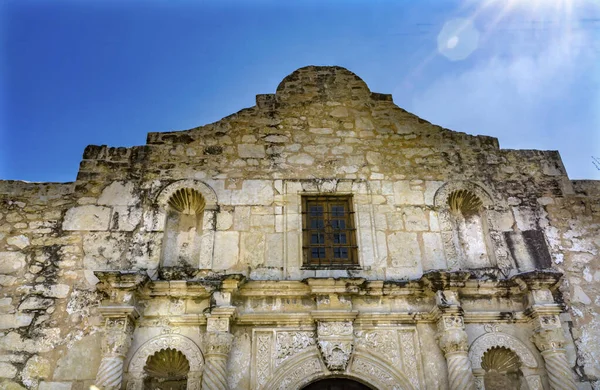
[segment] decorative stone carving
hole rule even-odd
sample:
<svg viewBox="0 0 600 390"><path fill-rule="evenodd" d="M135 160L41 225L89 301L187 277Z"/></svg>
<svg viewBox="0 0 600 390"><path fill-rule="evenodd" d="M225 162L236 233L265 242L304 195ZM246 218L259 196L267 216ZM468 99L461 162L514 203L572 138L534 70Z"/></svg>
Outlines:
<svg viewBox="0 0 600 390"><path fill-rule="evenodd" d="M499 332L495 332L482 335L473 342L469 350L469 359L474 370L482 368L482 360L485 353L493 347L503 347L511 350L518 356L522 364L531 368L536 368L538 365L533 353L519 340L513 336Z"/></svg>
<svg viewBox="0 0 600 390"><path fill-rule="evenodd" d="M262 387L266 382L271 373L272 347L272 338L273 340L272 332L258 333L255 335L256 345L256 356L255 360L256 368L256 381L257 387Z"/></svg>
<svg viewBox="0 0 600 390"><path fill-rule="evenodd" d="M205 342L206 347L205 351L207 355L214 354L223 355L227 356L231 349L233 339L233 335L229 333L225 332L207 332Z"/></svg>
<svg viewBox="0 0 600 390"><path fill-rule="evenodd" d="M163 188L156 199L156 203L164 207L176 192L182 189L188 188L189 189L193 189L199 192L202 196L205 202L204 209L209 210L216 209L217 205L217 196L214 190L209 186L198 180L187 179L177 181Z"/></svg>
<svg viewBox="0 0 600 390"><path fill-rule="evenodd" d="M297 354L316 344L314 332L306 331L301 331L289 332L285 331L276 333L276 352L275 367L281 365L284 361Z"/></svg>
<svg viewBox="0 0 600 390"><path fill-rule="evenodd" d="M351 336L353 333L353 326L351 321L343 321L331 322L319 321L317 328L319 337L328 336L332 336L336 337L343 336Z"/></svg>
<svg viewBox="0 0 600 390"><path fill-rule="evenodd" d="M543 390L541 379L538 375L531 375L526 377L527 385L528 383L529 390Z"/></svg>
<svg viewBox="0 0 600 390"><path fill-rule="evenodd" d="M131 373L142 373L148 357L163 349L174 349L179 351L184 354L188 361L190 368L190 372L196 371L201 372L204 364L204 357L200 349L195 342L187 337L177 334L165 334L151 339L138 348L131 359L128 370Z"/></svg>
<svg viewBox="0 0 600 390"><path fill-rule="evenodd" d="M399 365L400 359L397 330L375 330L371 331L355 331L356 345L364 348L369 351L377 353L395 365ZM410 345L408 348L412 348L414 352L414 346Z"/></svg>
<svg viewBox="0 0 600 390"><path fill-rule="evenodd" d="M403 388L390 373L386 372L372 363L367 360L360 357L357 357L354 361L352 367L353 371L362 373L372 377L376 378L378 382L384 384L386 389L395 390L402 390Z"/></svg>
<svg viewBox="0 0 600 390"><path fill-rule="evenodd" d="M287 373L285 377L277 387L278 390L288 390L296 387L291 384L301 383L304 378L309 378L314 375L321 371L321 366L318 359L314 358L303 361L300 365L295 367Z"/></svg>
<svg viewBox="0 0 600 390"><path fill-rule="evenodd" d="M415 388L420 388L419 377L419 372L417 364L417 357L418 355L415 349L416 340L415 339L415 331L399 331L403 355L403 363L404 361L403 369L411 383Z"/></svg>
<svg viewBox="0 0 600 390"><path fill-rule="evenodd" d="M172 333L162 335L152 339L143 344L134 354L129 364L129 380L127 386L127 390L140 390L143 388L144 368L149 357L153 355L157 352L164 349L174 349L182 353L188 361L189 367L187 386L187 390L199 390L204 367L204 357L200 349L194 341L182 335Z"/></svg>
<svg viewBox="0 0 600 390"><path fill-rule="evenodd" d="M328 369L332 371L344 371L352 354L354 342L352 321L319 321L317 326L318 346L324 361Z"/></svg>

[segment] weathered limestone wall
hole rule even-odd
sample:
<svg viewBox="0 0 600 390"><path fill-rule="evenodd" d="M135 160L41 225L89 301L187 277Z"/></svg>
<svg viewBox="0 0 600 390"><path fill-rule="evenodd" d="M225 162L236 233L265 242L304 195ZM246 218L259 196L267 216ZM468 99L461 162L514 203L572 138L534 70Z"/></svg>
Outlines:
<svg viewBox="0 0 600 390"><path fill-rule="evenodd" d="M395 106L390 95L372 93L360 78L341 68L309 67L298 70L282 81L275 94L257 95L257 105L205 126L181 132L148 134L147 145L130 148L86 147L76 183L42 184L0 181L0 362L0 388L86 389L95 382L101 356L101 335L104 324L97 305L110 297L99 289L94 271L141 270L148 274L158 292L144 291L140 299L141 314L126 356L127 365L144 342L176 330L201 347L205 344L207 321L204 314L214 306L212 291L204 292L172 280L222 279L224 274L239 274L254 282L271 280L300 281L310 278L363 278L367 281L417 281L426 271L466 269L460 242L486 254L479 263L468 263L476 278L487 280L510 278L522 272L549 267L565 273L560 292L571 316L562 315L569 359L585 389L599 379L600 305L598 249L600 185L596 182L569 182L557 152L503 150L494 138L454 132L429 123ZM240 314L232 323L233 342L228 368L230 388L255 389L257 371L243 363L256 358L258 333L270 334L275 349L277 332L314 332L315 298L304 291L287 298L256 297L242 288L234 301ZM360 270L302 270L301 195L319 193L352 194L355 212ZM437 342L437 318L416 319L414 312L428 312L435 307L433 291L416 293L405 299L376 296L352 296L350 306L365 313L402 311L401 319L386 323L392 328L402 326L415 334L415 343L387 352L392 362L403 360L403 352L415 347L427 357L413 363L420 367L409 381L418 388L447 388L446 362ZM543 370L544 361L529 337L534 328L526 314L525 293L511 292L491 298L502 286L493 286L483 296L460 290L469 344L489 333L504 332L520 340L537 362L530 375L540 375L540 383L548 383ZM197 268L178 270L161 269L168 197L178 188L195 188L206 199ZM463 189L473 192L483 203L478 235L459 238L453 233L457 223L447 206L451 192ZM355 323L355 332L376 332L383 319ZM287 331L259 317L276 315ZM487 321L502 323L501 329L484 328ZM319 356L314 340L310 350Z"/></svg>
<svg viewBox="0 0 600 390"><path fill-rule="evenodd" d="M15 381L29 388L58 389L62 387L43 382L51 378L56 381L93 380L97 369L99 354L85 352L98 347L99 339L95 326L99 325L99 318L94 315L100 298L95 289L96 280L92 271L83 267L82 235L62 231L63 216L76 200L73 183L59 184L42 184L7 181L0 183L0 280L2 294L0 308L0 377L5 378L0 387L9 389L20 388ZM75 351L69 358L68 353L71 349Z"/></svg>
<svg viewBox="0 0 600 390"><path fill-rule="evenodd" d="M545 207L548 214L548 225L546 229L546 235L553 251L555 262L554 267L565 273L566 277L561 288L564 301L569 310L570 316L568 324L576 344L578 352L575 364L577 373L593 381L600 381L600 209L600 183L593 181L573 181L573 192L562 198L549 199Z"/></svg>

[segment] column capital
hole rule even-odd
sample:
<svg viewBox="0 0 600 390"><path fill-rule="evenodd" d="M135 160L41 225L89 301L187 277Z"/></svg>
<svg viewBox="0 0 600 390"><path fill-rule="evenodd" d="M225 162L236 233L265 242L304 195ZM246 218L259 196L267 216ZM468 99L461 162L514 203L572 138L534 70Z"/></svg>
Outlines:
<svg viewBox="0 0 600 390"><path fill-rule="evenodd" d="M564 351L564 347L566 343L562 328L550 328L548 329L538 329L532 337L532 341L541 352Z"/></svg>
<svg viewBox="0 0 600 390"><path fill-rule="evenodd" d="M216 355L221 355L226 358L230 351L232 346L233 340L233 336L230 332L212 331L208 331L205 336L205 350L207 356Z"/></svg>

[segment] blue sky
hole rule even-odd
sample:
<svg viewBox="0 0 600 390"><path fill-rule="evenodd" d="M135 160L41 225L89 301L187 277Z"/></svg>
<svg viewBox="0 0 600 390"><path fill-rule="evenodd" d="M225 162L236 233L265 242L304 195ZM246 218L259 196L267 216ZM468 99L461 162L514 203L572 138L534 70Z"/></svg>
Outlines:
<svg viewBox="0 0 600 390"><path fill-rule="evenodd" d="M253 104L256 93L271 93L284 76L305 65L341 65L356 73L376 92L392 93L397 105L436 124L458 131L498 137L502 148L559 150L571 178L600 178L590 156L600 156L600 1L591 0L484 0L296 1L70 0L2 0L0 8L0 179L39 181L74 181L85 145L131 146L144 144L148 132L183 130L212 122Z"/></svg>

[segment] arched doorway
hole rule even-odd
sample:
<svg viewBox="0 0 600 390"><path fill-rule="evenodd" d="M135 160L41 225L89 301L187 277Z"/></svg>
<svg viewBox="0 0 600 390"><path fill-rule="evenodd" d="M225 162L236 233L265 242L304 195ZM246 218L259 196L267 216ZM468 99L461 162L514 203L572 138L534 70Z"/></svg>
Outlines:
<svg viewBox="0 0 600 390"><path fill-rule="evenodd" d="M329 378L314 382L304 387L302 390L372 390L369 387L356 381L344 378Z"/></svg>

